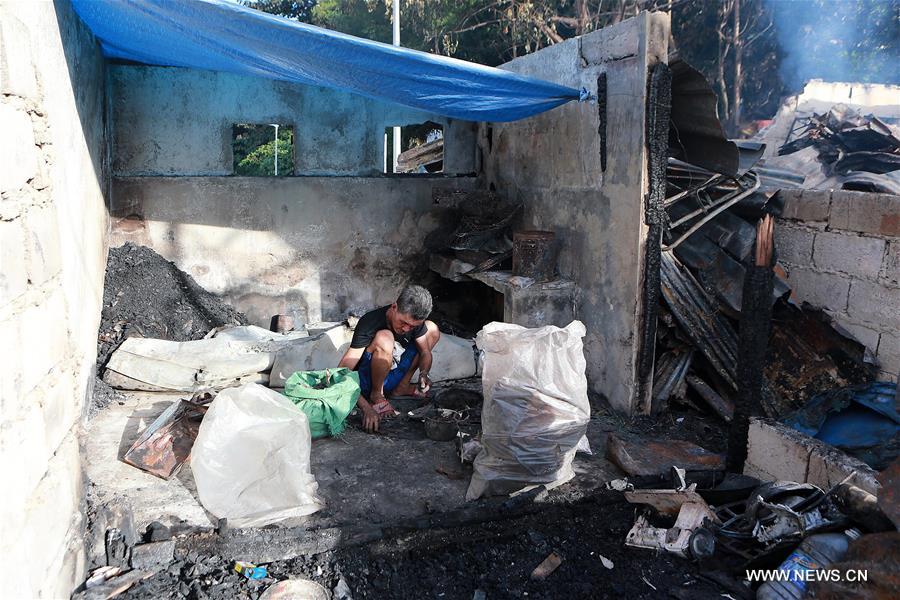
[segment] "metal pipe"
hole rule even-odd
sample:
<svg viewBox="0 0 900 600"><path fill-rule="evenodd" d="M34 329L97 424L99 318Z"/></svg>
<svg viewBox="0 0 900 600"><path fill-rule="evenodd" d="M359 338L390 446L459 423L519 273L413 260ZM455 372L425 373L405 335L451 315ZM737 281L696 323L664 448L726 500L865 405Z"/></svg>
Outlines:
<svg viewBox="0 0 900 600"><path fill-rule="evenodd" d="M392 25L392 31L393 37L392 42L394 46L400 46L400 11L399 0L393 0ZM392 162L392 172L397 173L398 158L400 153L401 135L401 127L393 127Z"/></svg>

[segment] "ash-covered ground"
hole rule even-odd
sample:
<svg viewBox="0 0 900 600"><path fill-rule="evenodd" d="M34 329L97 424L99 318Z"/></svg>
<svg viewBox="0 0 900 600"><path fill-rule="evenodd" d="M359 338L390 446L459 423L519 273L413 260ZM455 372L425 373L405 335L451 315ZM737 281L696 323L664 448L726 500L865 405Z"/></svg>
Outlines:
<svg viewBox="0 0 900 600"><path fill-rule="evenodd" d="M206 599L246 598L254 600L275 581L291 578L308 578L331 590L334 597L372 598L410 599L435 598L454 600L524 598L620 598L643 599L673 597L705 599L719 598L729 591L706 578L710 569L679 557L624 547L623 540L634 519L635 507L622 500L613 503L588 502L572 506L556 506L528 516L442 531L422 531L395 539L267 564L269 579L258 581L247 580L233 570L233 560L249 560L253 557L200 556L193 552L180 556L169 568L130 589L123 597L136 599L177 598ZM554 551L563 558L561 565L542 582L531 579L532 570ZM613 562L613 569L605 568L600 555Z"/></svg>

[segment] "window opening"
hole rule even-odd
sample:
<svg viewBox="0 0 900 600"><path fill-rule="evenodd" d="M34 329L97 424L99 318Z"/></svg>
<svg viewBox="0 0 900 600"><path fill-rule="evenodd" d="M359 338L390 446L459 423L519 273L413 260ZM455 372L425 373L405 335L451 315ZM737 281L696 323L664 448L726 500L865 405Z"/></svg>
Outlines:
<svg viewBox="0 0 900 600"><path fill-rule="evenodd" d="M266 124L253 124L243 123L232 125L233 174L244 176L291 176L294 172L294 136L293 125L272 123Z"/></svg>
<svg viewBox="0 0 900 600"><path fill-rule="evenodd" d="M444 139L443 125L429 121L419 124L400 126L400 153L397 160L397 164L393 166L393 127L385 128L384 141L385 158L384 173L443 173Z"/></svg>

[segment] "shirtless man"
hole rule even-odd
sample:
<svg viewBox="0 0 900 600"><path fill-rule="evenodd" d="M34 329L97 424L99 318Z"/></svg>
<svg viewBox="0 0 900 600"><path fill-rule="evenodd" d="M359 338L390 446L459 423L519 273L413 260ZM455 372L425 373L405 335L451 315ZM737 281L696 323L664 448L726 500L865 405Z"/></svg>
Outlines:
<svg viewBox="0 0 900 600"><path fill-rule="evenodd" d="M355 370L359 373L361 392L358 404L363 416L363 425L367 432L378 431L380 419L396 412L385 396L426 396L431 386L429 375L433 360L432 351L440 338L440 332L434 322L426 320L432 309L431 294L422 286L410 285L403 289L395 303L366 313L358 322L349 348L338 365ZM418 387L411 384L411 377L419 370Z"/></svg>

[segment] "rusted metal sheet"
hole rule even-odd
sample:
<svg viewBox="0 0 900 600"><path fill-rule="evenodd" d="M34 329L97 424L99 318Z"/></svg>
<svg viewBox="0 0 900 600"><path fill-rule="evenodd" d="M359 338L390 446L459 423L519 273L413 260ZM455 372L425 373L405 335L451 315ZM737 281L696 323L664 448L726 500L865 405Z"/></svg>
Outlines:
<svg viewBox="0 0 900 600"><path fill-rule="evenodd" d="M187 400L178 400L163 412L141 435L126 453L123 460L127 463L167 480L174 476L188 459L199 430L200 424L207 410L207 406L196 404Z"/></svg>
<svg viewBox="0 0 900 600"><path fill-rule="evenodd" d="M733 328L720 314L715 304L689 272L680 265L671 252L663 252L661 258L661 290L664 299L683 330L716 371L729 386L736 390L737 336Z"/></svg>
<svg viewBox="0 0 900 600"><path fill-rule="evenodd" d="M630 476L657 475L669 473L674 466L690 471L704 471L725 469L724 455L711 452L699 446L683 440L659 440L643 438L623 438L610 433L607 444L607 457Z"/></svg>

